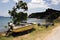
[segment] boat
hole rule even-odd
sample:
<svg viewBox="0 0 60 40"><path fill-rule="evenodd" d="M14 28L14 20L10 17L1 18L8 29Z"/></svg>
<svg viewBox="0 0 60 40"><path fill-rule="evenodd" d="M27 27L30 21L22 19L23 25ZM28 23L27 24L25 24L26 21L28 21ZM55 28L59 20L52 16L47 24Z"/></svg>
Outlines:
<svg viewBox="0 0 60 40"><path fill-rule="evenodd" d="M22 32L28 30L33 29L34 25L35 24L24 23L19 24L21 25L13 26L13 29L10 29L11 32Z"/></svg>

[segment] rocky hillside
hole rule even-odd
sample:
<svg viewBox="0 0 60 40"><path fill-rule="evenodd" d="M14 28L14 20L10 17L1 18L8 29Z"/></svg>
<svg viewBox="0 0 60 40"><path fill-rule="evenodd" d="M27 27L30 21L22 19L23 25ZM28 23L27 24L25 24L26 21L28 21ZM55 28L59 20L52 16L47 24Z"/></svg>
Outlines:
<svg viewBox="0 0 60 40"><path fill-rule="evenodd" d="M46 11L44 12L39 12L33 13L28 16L30 18L34 18L45 19L51 19L52 20L58 18L60 15L60 11L52 9L46 9Z"/></svg>

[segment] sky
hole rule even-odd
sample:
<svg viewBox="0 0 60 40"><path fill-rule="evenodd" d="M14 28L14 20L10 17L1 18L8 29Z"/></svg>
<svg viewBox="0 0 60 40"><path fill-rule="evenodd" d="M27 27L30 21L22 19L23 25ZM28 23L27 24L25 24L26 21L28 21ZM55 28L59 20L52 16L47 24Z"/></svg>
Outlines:
<svg viewBox="0 0 60 40"><path fill-rule="evenodd" d="M49 8L51 8L56 10L60 10L60 0L21 0L25 2L26 2L28 7L28 12L27 10L28 15L35 12L42 12ZM11 9L15 6L16 2L21 1L19 0L0 0L0 16L6 16L7 17L11 15L8 14L8 10L13 10Z"/></svg>

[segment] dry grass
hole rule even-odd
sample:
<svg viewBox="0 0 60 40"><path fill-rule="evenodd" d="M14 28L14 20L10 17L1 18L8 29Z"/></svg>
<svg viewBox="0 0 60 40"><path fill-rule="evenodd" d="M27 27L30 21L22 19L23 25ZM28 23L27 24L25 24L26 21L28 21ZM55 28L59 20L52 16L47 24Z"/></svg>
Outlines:
<svg viewBox="0 0 60 40"><path fill-rule="evenodd" d="M53 29L57 26L56 25L54 26L50 26L47 28L44 27L46 26L38 26L36 25L34 26L35 30L30 33L20 36L15 37L11 36L13 37L0 37L0 40L43 40L48 34L49 36L49 32L50 34L52 30ZM16 33L16 35L17 35L17 34Z"/></svg>
<svg viewBox="0 0 60 40"><path fill-rule="evenodd" d="M54 29L56 26L57 25L53 26L49 26L46 30L45 26L38 26L36 25L34 26L35 30L34 31L28 34L21 36L16 37L12 40L18 40L16 39L21 40L43 40L48 34L49 36L49 32L50 34L53 28Z"/></svg>
<svg viewBox="0 0 60 40"><path fill-rule="evenodd" d="M34 26L35 30L30 33L20 36L14 37L13 36L9 37L0 37L0 40L43 40L48 34L49 36L49 32L50 34L52 30L53 29L58 25L52 26L47 27L49 28L45 28L45 26L38 26L36 25ZM16 35L17 35L17 34L16 33Z"/></svg>

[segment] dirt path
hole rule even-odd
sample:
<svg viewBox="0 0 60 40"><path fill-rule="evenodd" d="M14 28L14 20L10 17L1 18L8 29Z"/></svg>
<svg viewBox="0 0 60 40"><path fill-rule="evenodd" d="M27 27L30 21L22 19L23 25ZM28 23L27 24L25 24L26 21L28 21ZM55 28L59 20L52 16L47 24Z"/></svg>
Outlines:
<svg viewBox="0 0 60 40"><path fill-rule="evenodd" d="M51 34L47 36L44 40L60 40L60 26L59 26L54 29L53 30Z"/></svg>

